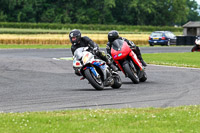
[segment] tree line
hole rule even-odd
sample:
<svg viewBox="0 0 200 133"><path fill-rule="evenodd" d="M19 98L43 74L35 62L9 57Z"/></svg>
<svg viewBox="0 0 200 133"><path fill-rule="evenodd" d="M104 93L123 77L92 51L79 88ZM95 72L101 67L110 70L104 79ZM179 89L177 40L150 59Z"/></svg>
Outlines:
<svg viewBox="0 0 200 133"><path fill-rule="evenodd" d="M200 8L195 0L0 0L0 22L22 22L45 23L80 24L106 24L129 25L146 25L161 26L165 25L170 26L177 25L181 25L189 21L200 21L200 16L199 12Z"/></svg>

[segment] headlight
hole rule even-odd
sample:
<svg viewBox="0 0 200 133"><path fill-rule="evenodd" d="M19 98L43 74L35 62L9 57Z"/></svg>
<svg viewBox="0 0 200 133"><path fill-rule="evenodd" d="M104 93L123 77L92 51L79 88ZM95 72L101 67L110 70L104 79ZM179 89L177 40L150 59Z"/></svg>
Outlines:
<svg viewBox="0 0 200 133"><path fill-rule="evenodd" d="M76 67L81 67L83 65L79 62L81 61L74 60L73 62L73 66Z"/></svg>

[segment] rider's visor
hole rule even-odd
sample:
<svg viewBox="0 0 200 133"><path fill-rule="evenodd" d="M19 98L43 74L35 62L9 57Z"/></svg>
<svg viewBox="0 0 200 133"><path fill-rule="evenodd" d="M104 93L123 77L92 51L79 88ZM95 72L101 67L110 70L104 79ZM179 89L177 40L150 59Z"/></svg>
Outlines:
<svg viewBox="0 0 200 133"><path fill-rule="evenodd" d="M72 41L75 41L76 39L76 37L72 37Z"/></svg>

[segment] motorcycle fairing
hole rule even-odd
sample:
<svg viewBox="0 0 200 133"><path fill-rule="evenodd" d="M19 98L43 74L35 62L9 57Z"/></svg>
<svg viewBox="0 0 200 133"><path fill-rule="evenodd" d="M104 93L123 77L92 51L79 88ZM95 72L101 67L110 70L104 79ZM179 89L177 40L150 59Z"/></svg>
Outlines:
<svg viewBox="0 0 200 133"><path fill-rule="evenodd" d="M143 69L143 67L141 63L137 57L137 56L132 50L129 54L129 55L137 66L139 66L141 72Z"/></svg>
<svg viewBox="0 0 200 133"><path fill-rule="evenodd" d="M120 40L116 39L119 41L123 44L119 49L116 49L117 46L114 45L118 45L120 44L116 42L118 41L114 41L112 47L111 51L112 55L112 58L115 60L121 60L125 58L131 51L131 49L130 49L128 44L127 43L127 42Z"/></svg>
<svg viewBox="0 0 200 133"><path fill-rule="evenodd" d="M125 73L119 61L115 61L115 62L123 73L125 74Z"/></svg>

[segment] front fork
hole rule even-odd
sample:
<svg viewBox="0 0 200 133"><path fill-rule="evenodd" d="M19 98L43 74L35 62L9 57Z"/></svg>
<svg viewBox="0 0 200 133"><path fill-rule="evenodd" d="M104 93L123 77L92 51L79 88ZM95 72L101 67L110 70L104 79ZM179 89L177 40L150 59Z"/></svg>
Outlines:
<svg viewBox="0 0 200 133"><path fill-rule="evenodd" d="M101 70L103 75L102 80L104 80L105 81L110 75L108 68L107 69L108 66L104 64L105 65L101 65L99 66L98 64L97 68L98 66ZM92 66L87 66L82 70L89 69L90 69L93 74L98 78L101 78L101 74L100 74L97 72L95 67L93 66L95 65L90 65Z"/></svg>
<svg viewBox="0 0 200 133"><path fill-rule="evenodd" d="M90 69L93 74L98 78L100 78L100 76L97 72L95 68L96 67L91 66L93 67L87 67L89 66L86 67L82 70Z"/></svg>

